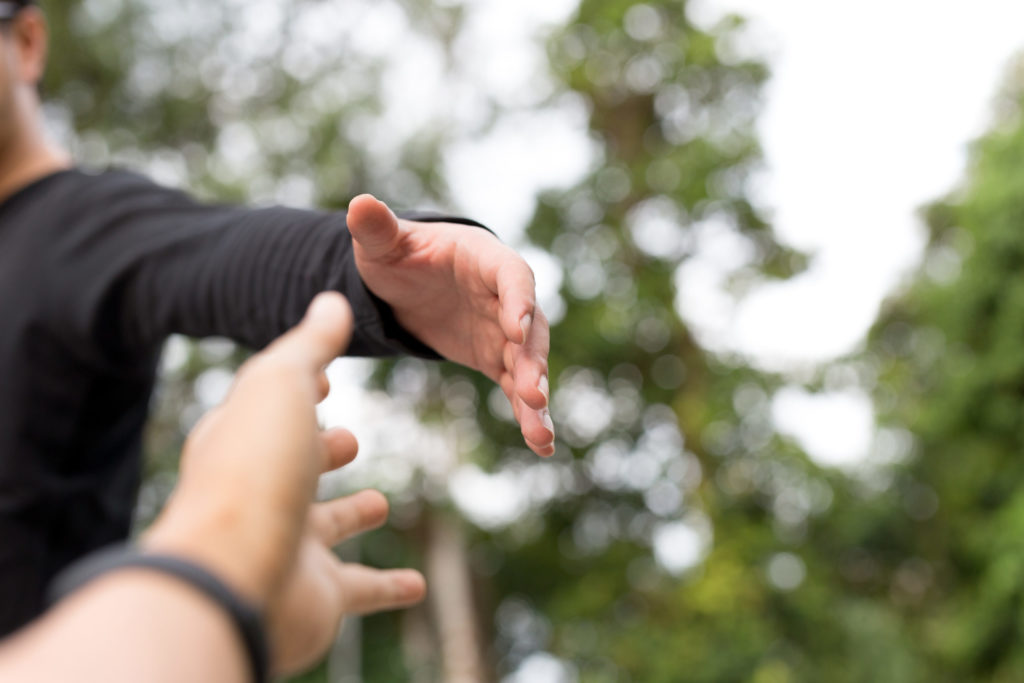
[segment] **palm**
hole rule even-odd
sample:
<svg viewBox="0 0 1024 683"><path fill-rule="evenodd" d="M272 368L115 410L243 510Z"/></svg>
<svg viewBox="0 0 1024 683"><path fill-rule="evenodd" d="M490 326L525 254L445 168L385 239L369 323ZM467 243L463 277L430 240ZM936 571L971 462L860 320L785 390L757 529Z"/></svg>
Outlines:
<svg viewBox="0 0 1024 683"><path fill-rule="evenodd" d="M328 648L338 627L337 615L343 614L341 588L334 579L332 564L335 560L329 550L306 536L296 559L296 565L288 576L278 601L270 607L272 612L270 640L278 673L303 670L312 665Z"/></svg>
<svg viewBox="0 0 1024 683"><path fill-rule="evenodd" d="M316 505L311 508L307 525L295 561L273 603L269 606L271 630L269 635L277 673L301 671L314 664L330 646L341 623L339 614L364 614L407 605L419 600L424 590L423 577L413 570L381 570L354 563L341 563L330 548L358 534L381 525L387 519L388 507L386 499L379 492L367 490L348 497Z"/></svg>
<svg viewBox="0 0 1024 683"><path fill-rule="evenodd" d="M493 243L494 237L482 231L475 233L466 227L443 224L424 224L418 231L406 233L395 251L403 256L391 262L366 258L363 249L357 249L357 263L364 280L377 295L390 303L399 322L422 341L447 358L482 372L497 382L504 371L503 352L508 341L498 322L500 303L497 295L485 286L484 280L489 274L480 275L475 256L482 249L481 241Z"/></svg>
<svg viewBox="0 0 1024 683"><path fill-rule="evenodd" d="M367 287L391 306L400 325L447 359L480 371L501 385L513 406L528 445L542 456L553 452L553 429L547 411L547 360L549 336L547 321L534 299L533 274L520 256L483 229L445 223L423 223L397 220L385 205L366 195L352 201L348 221L353 234L356 264Z"/></svg>
<svg viewBox="0 0 1024 683"><path fill-rule="evenodd" d="M413 570L381 570L339 562L330 548L346 539L385 523L389 506L383 494L370 490L311 506L317 473L341 468L355 458L359 447L353 434L345 429L318 430L314 406L330 389L323 369L348 343L352 325L351 311L338 294L318 296L300 324L242 367L226 402L206 417L193 432L183 454L180 487L142 543L149 550L187 557L214 572L253 604L265 605L275 671L293 672L314 662L329 646L344 613L362 614L414 604L422 599L426 587L422 575Z"/></svg>

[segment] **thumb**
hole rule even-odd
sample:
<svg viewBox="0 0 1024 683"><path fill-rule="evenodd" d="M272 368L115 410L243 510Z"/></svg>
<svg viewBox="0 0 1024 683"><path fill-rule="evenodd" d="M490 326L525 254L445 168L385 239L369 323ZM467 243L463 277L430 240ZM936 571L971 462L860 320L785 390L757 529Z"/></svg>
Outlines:
<svg viewBox="0 0 1024 683"><path fill-rule="evenodd" d="M316 296L311 303L305 315L298 325L281 337L268 348L266 353L288 358L294 362L317 372L344 351L350 341L353 325L353 314L345 297L336 292L325 292Z"/></svg>
<svg viewBox="0 0 1024 683"><path fill-rule="evenodd" d="M394 249L399 241L400 229L397 218L385 204L369 194L361 194L350 201L347 217L347 222L351 235L367 257L373 259L383 257Z"/></svg>

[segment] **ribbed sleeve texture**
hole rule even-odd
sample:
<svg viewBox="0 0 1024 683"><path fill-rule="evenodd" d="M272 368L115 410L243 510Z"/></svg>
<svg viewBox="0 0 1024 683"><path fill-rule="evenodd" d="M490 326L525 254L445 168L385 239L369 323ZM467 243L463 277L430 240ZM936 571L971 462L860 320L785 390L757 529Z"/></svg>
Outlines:
<svg viewBox="0 0 1024 683"><path fill-rule="evenodd" d="M153 348L173 332L198 337L223 335L258 350L299 321L312 298L321 291L336 290L347 296L355 314L354 334L347 355L374 356L408 354L437 359L437 354L399 326L388 305L366 289L357 270L344 212L318 212L277 207L257 209L202 205L182 193L157 186L139 175L110 171L100 176L78 174L73 188L57 182L49 191L76 195L59 199L58 206L75 206L74 214L65 216L53 234L52 271L72 282L54 283L51 316L82 354L107 362L123 363L136 350ZM474 221L425 213L401 214L414 220L456 222L483 228Z"/></svg>

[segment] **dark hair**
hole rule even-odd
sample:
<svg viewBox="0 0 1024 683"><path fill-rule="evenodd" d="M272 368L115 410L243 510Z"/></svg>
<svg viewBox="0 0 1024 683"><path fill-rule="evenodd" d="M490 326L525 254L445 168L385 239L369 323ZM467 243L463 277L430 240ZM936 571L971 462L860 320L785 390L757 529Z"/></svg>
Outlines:
<svg viewBox="0 0 1024 683"><path fill-rule="evenodd" d="M8 36L10 32L11 24L18 14L27 7L35 4L35 0L0 0L0 35Z"/></svg>
<svg viewBox="0 0 1024 683"><path fill-rule="evenodd" d="M13 18L20 11L31 4L34 4L34 0L4 0L0 2L0 20L8 20Z"/></svg>

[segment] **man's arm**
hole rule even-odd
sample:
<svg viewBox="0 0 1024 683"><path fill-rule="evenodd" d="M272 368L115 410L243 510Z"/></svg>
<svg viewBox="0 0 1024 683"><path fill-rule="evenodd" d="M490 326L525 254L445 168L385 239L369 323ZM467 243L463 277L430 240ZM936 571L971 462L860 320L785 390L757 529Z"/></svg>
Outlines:
<svg viewBox="0 0 1024 683"><path fill-rule="evenodd" d="M543 456L553 452L553 429L547 411L548 324L535 303L532 273L521 257L484 229L442 222L398 221L385 206L367 195L354 200L346 221L345 214L277 208L249 209L200 205L183 194L156 186L137 175L115 174L75 220L85 227L61 242L54 270L74 282L72 298L54 298L54 318L71 327L70 340L90 339L83 351L97 350L101 360L115 365L142 349L151 350L172 332L196 336L222 335L258 349L296 323L317 291L342 291L350 301L356 318L350 354L443 356L483 372L501 385L511 401L529 446Z"/></svg>
<svg viewBox="0 0 1024 683"><path fill-rule="evenodd" d="M437 356L396 322L388 306L368 292L356 267L345 214L274 207L257 209L203 204L178 191L163 188L136 174L111 172L84 181L78 196L64 200L71 215L67 232L56 236L51 270L65 282L53 288L52 319L66 331L70 346L93 356L92 360L116 365L158 347L169 334L179 333L197 337L225 336L253 348L261 348L298 322L315 293L331 289L344 293L351 303L357 324L349 354L375 356L406 354Z"/></svg>
<svg viewBox="0 0 1024 683"><path fill-rule="evenodd" d="M123 683L142 681L152 683L205 680L243 683L250 680L249 668L234 627L227 615L207 598L176 579L145 570L124 570L101 578L69 598L53 611L4 642L0 649L0 679L12 681L35 681L42 683L65 681Z"/></svg>

